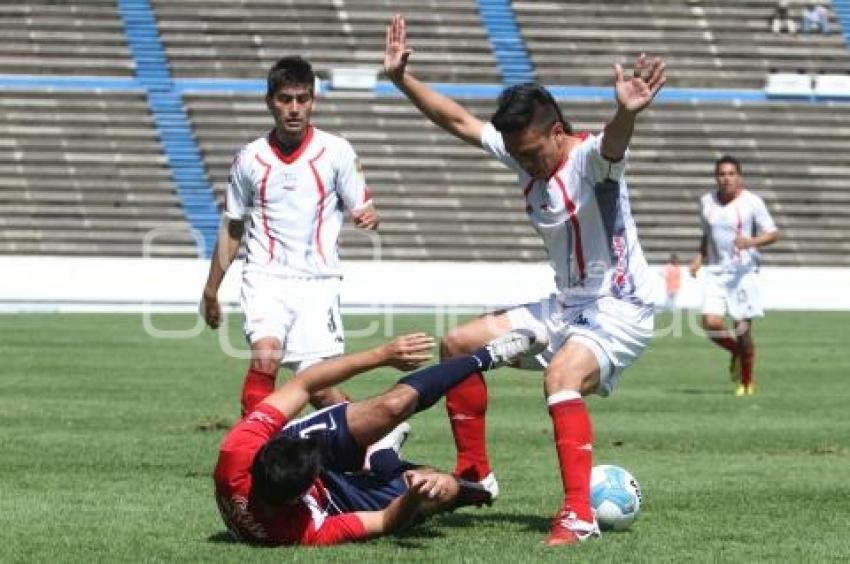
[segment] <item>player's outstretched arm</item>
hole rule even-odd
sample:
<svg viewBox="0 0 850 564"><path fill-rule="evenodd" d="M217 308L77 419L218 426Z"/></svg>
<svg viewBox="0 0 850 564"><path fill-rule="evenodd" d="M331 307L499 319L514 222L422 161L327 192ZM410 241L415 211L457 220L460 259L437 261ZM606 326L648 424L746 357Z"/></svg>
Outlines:
<svg viewBox="0 0 850 564"><path fill-rule="evenodd" d="M631 77L626 77L621 64L615 64L614 77L617 108L616 114L605 127L600 152L609 161L616 162L622 159L631 139L637 114L650 105L655 96L666 82L665 61L657 57L650 61L643 53L637 60Z"/></svg>
<svg viewBox="0 0 850 564"><path fill-rule="evenodd" d="M434 342L433 338L423 333L415 333L401 336L389 342L369 350L345 355L325 360L309 367L286 382L276 391L261 402L272 405L289 419L297 415L306 404L313 393L341 383L358 374L380 366L390 366L405 370L410 370L431 359Z"/></svg>
<svg viewBox="0 0 850 564"><path fill-rule="evenodd" d="M369 535L373 536L400 531L414 524L420 516L424 516L449 507L458 495L459 488L457 480L450 475L428 469L408 470L404 476L409 488L407 492L394 500L384 510L378 511L357 513Z"/></svg>
<svg viewBox="0 0 850 564"><path fill-rule="evenodd" d="M408 59L412 52L408 47L406 41L406 26L404 18L397 14L392 19L386 30L384 69L387 76L428 119L449 133L474 146L481 147L481 133L484 124L457 102L437 92L417 79L406 70Z"/></svg>
<svg viewBox="0 0 850 564"><path fill-rule="evenodd" d="M208 326L215 329L219 326L221 319L221 309L217 298L219 288L228 268L237 255L244 231L244 222L231 219L224 216L219 229L217 240L213 253L207 280L202 293L200 308L201 313Z"/></svg>

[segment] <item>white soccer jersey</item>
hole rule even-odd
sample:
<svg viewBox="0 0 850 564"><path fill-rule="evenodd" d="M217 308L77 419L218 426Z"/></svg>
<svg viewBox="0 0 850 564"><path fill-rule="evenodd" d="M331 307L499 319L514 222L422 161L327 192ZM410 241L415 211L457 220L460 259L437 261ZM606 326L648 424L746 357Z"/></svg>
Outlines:
<svg viewBox="0 0 850 564"><path fill-rule="evenodd" d="M652 277L638 241L636 226L631 214L627 187L623 177L627 157L616 163L609 162L600 153L601 136L582 134L583 140L548 180L534 180L514 161L505 148L502 135L488 122L482 130L482 147L516 172L526 200L526 210L533 225L542 238L555 274L555 284L569 306L607 296L647 305L653 302Z"/></svg>
<svg viewBox="0 0 850 564"><path fill-rule="evenodd" d="M238 152L231 168L224 215L235 220L250 220L247 226L247 244L246 271L260 269L283 276L319 277L342 276L337 241L344 219L344 210L357 211L369 202L370 195L353 149L345 139L310 126L300 147L290 155L284 155L273 141L273 132L246 145Z"/></svg>
<svg viewBox="0 0 850 564"><path fill-rule="evenodd" d="M732 273L744 270L755 270L759 264L759 253L756 248L744 249L737 249L734 242L738 236L750 237L762 233L776 231L776 226L762 199L748 190L742 190L736 198L724 205L718 200L716 190L706 194L701 197L701 219L707 243L707 251L706 264L710 272L725 272Z"/></svg>

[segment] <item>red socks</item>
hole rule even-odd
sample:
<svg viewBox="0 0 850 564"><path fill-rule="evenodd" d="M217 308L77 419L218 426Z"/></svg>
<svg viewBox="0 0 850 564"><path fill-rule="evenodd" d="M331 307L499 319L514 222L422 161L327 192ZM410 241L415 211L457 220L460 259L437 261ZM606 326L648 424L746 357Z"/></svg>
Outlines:
<svg viewBox="0 0 850 564"><path fill-rule="evenodd" d="M755 352L754 346L742 353L741 364L741 384L746 387L750 387L753 381L754 362Z"/></svg>
<svg viewBox="0 0 850 564"><path fill-rule="evenodd" d="M564 391L548 396L549 412L553 422L556 446L565 496L564 506L575 512L578 519L593 522L593 517L590 504L590 481L592 465L592 426L585 403L578 392Z"/></svg>
<svg viewBox="0 0 850 564"><path fill-rule="evenodd" d="M478 481L486 477L491 471L486 450L485 419L488 401L486 386L483 375L477 371L449 390L446 395L446 406L457 450L457 464L454 471L456 476L472 481Z"/></svg>
<svg viewBox="0 0 850 564"><path fill-rule="evenodd" d="M264 399L274 391L275 385L276 374L261 371L249 368L246 374L244 381L241 398L242 414L243 417L252 411Z"/></svg>
<svg viewBox="0 0 850 564"><path fill-rule="evenodd" d="M710 339L719 346L727 350L733 355L739 355L739 348L737 340L727 333L725 331L722 335L718 336L710 336Z"/></svg>

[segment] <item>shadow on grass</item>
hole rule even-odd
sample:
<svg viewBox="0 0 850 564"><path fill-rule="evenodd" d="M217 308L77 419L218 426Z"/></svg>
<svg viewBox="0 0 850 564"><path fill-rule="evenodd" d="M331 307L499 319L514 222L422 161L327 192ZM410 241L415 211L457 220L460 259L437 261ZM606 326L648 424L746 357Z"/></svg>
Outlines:
<svg viewBox="0 0 850 564"><path fill-rule="evenodd" d="M221 531L212 534L207 538L207 542L219 544L236 544L239 542L227 531Z"/></svg>
<svg viewBox="0 0 850 564"><path fill-rule="evenodd" d="M688 388L686 389L674 390L670 390L670 392L679 394L690 395L711 395L724 396L731 395L729 391L720 390L712 389L700 389Z"/></svg>
<svg viewBox="0 0 850 564"><path fill-rule="evenodd" d="M548 533L551 518L541 515L480 512L482 513L455 513L445 514L435 518L435 522L443 526L463 528L472 527L485 523L518 526L527 532Z"/></svg>
<svg viewBox="0 0 850 564"><path fill-rule="evenodd" d="M545 516L502 513L447 513L433 517L428 521L403 532L387 537L396 547L409 550L420 550L428 548L428 541L443 538L448 535L440 529L447 528L470 528L478 526L484 523L518 526L525 531L546 534L549 529L550 519ZM219 531L208 536L207 542L218 544L241 544L226 531Z"/></svg>

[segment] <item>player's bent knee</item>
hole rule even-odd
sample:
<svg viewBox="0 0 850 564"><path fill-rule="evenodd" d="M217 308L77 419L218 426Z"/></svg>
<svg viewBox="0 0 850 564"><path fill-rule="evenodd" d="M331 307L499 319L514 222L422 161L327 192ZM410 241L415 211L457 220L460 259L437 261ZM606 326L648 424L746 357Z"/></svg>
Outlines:
<svg viewBox="0 0 850 564"><path fill-rule="evenodd" d="M416 409L418 400L418 395L416 391L409 386L403 385L397 385L382 396L376 407L382 412L385 417L393 421L401 422L413 415Z"/></svg>
<svg viewBox="0 0 850 564"><path fill-rule="evenodd" d="M441 339L440 346L440 355L442 359L451 358L465 354L467 351L462 339L455 331L446 335Z"/></svg>
<svg viewBox="0 0 850 564"><path fill-rule="evenodd" d="M268 374L276 374L280 365L280 356L271 355L270 357L256 358L252 359L251 364L252 369Z"/></svg>
<svg viewBox="0 0 850 564"><path fill-rule="evenodd" d="M559 391L571 390L572 391L581 391L584 378L581 374L572 367L566 362L551 362L544 372L544 380L547 392L549 394Z"/></svg>

